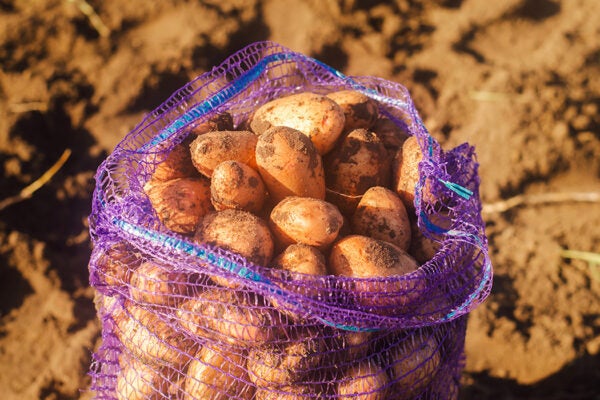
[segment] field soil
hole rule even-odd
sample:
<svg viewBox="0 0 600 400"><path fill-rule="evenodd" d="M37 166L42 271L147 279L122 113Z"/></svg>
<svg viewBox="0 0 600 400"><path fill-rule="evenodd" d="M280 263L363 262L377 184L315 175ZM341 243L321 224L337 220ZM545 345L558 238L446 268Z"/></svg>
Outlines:
<svg viewBox="0 0 600 400"><path fill-rule="evenodd" d="M600 252L600 203L576 201L573 192L600 192L600 0L395 0L223 0L150 2L143 0L0 0L0 201L14 195L43 174L69 148L72 155L52 179L27 199L0 209L0 384L3 400L90 398L88 370L92 351L98 346L100 327L94 308L87 267L90 251L87 217L90 213L95 170L117 143L148 113L188 81L223 61L227 56L254 41L272 40L321 60L350 75L376 75L407 86L427 127L447 150L466 141L475 146L480 164L481 194L495 276L491 297L470 315L461 399L599 399L600 387L600 270L586 261L564 257L564 250ZM517 195L544 196L550 193L563 193L562 201L520 205L501 212L489 207Z"/></svg>

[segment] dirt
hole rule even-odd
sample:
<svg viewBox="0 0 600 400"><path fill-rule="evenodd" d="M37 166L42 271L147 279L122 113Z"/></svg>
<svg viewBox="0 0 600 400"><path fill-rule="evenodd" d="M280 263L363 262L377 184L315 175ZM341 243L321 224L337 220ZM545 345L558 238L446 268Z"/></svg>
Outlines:
<svg viewBox="0 0 600 400"><path fill-rule="evenodd" d="M476 146L482 179L481 194L486 205L517 195L600 191L600 24L600 3L596 0L400 0L392 1L346 0L244 0L166 1L160 2L103 0L0 0L0 200L13 195L43 174L68 147L74 153L51 181L29 199L0 210L0 383L4 399L60 399L91 398L87 374L92 350L99 344L99 330L86 271L90 248L87 223L96 168L128 131L175 90L247 44L260 40L273 40L324 61L350 75L375 75L407 85L430 132L448 149L466 141ZM563 249L600 252L600 204L568 200L557 203L516 207L502 213L484 213L495 274L494 288L488 300L470 315L466 345L466 361L461 399L597 399L600 395L600 280L597 266L561 256ZM98 20L86 15L92 9Z"/></svg>

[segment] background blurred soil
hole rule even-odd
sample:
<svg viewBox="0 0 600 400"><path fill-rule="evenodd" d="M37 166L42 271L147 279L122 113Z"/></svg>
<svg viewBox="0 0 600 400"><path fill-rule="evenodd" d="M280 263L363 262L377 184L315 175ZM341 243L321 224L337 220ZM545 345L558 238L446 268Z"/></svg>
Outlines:
<svg viewBox="0 0 600 400"><path fill-rule="evenodd" d="M519 194L600 190L600 2L596 0L395 0L263 0L148 1L89 0L107 31L96 28L87 16L84 1L0 0L0 200L15 194L49 168L67 147L74 154L51 182L34 194L33 198L0 211L0 385L3 399L60 399L89 398L87 370L100 333L86 273L90 249L87 224L95 169L124 135L180 86L251 42L270 39L317 58L351 75L377 75L407 85L429 130L448 149L466 141L476 145L482 178L481 195L487 204ZM495 272L494 292L470 317L466 346L467 363L461 395L462 399L600 399L600 273L586 262L561 258L562 249L600 252L600 204L566 202L559 204L516 208L501 214L485 214Z"/></svg>

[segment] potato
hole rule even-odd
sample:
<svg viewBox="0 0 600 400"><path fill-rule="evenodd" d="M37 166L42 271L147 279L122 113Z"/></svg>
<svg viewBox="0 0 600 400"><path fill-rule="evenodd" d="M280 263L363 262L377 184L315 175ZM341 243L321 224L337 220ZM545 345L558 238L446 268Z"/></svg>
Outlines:
<svg viewBox="0 0 600 400"><path fill-rule="evenodd" d="M273 256L274 250L274 240L266 222L247 211L230 209L207 214L198 225L194 238L197 243L213 245L236 253L244 257L250 262L258 265L265 266L269 264ZM211 279L219 285L232 288L237 288L242 285L225 277L211 275Z"/></svg>
<svg viewBox="0 0 600 400"><path fill-rule="evenodd" d="M326 262L324 256L318 249L312 246L298 243L289 245L287 248L274 259L272 265L273 267L298 273L313 275L327 275Z"/></svg>
<svg viewBox="0 0 600 400"><path fill-rule="evenodd" d="M395 151L401 148L405 140L409 138L410 135L405 127L395 123L387 117L380 117L375 122L371 129L372 131L376 133L386 148Z"/></svg>
<svg viewBox="0 0 600 400"><path fill-rule="evenodd" d="M396 193L384 187L379 186L375 186L368 189L362 197L352 217L352 228L354 233L385 241L393 244L405 251L408 251L411 239L411 227L408 215L405 206Z"/></svg>
<svg viewBox="0 0 600 400"><path fill-rule="evenodd" d="M210 132L215 131L231 131L234 129L233 118L229 112L225 112L220 114L217 114L211 117L206 121L196 125L190 129L190 133L197 136Z"/></svg>
<svg viewBox="0 0 600 400"><path fill-rule="evenodd" d="M393 161L393 176L392 189L396 191L403 202L408 212L414 214L416 209L414 203L416 186L420 179L419 172L419 165L423 158L423 154L416 137L412 136L404 142L401 149L396 153L396 157ZM431 191L431 181L426 181L422 189L422 201L430 203L435 203L435 198Z"/></svg>
<svg viewBox="0 0 600 400"><path fill-rule="evenodd" d="M106 295L101 292L96 290L94 293L93 304L94 302L95 309L98 314L99 318L102 319L104 315L111 315L120 308L116 296L112 296Z"/></svg>
<svg viewBox="0 0 600 400"><path fill-rule="evenodd" d="M117 378L116 388L118 400L155 400L162 399L168 393L169 387L169 373L168 368L148 365L141 361L122 352L119 358L119 363L120 369Z"/></svg>
<svg viewBox="0 0 600 400"><path fill-rule="evenodd" d="M282 200L272 209L269 220L269 225L278 243L283 247L296 243L301 243L311 245L323 250L329 247L336 239L343 224L343 218L336 206L323 200L305 197L289 196Z"/></svg>
<svg viewBox="0 0 600 400"><path fill-rule="evenodd" d="M335 358L341 366L343 365L357 361L368 355L374 335L372 332L354 331L340 331L338 336L335 337L335 344L336 348L335 353Z"/></svg>
<svg viewBox="0 0 600 400"><path fill-rule="evenodd" d="M335 101L343 110L345 118L344 131L348 131L361 128L366 129L370 129L378 118L378 106L377 102L366 95L360 92L352 90L343 90L327 94L327 97Z"/></svg>
<svg viewBox="0 0 600 400"><path fill-rule="evenodd" d="M191 299L181 304L177 312L180 325L192 336L204 337L232 345L244 347L254 347L275 340L282 330L280 316L268 307L262 308L255 296L250 293L215 287L206 291L196 298Z"/></svg>
<svg viewBox="0 0 600 400"><path fill-rule="evenodd" d="M179 178L165 182L146 186L145 189L149 199L160 221L169 229L175 232L185 234L193 233L201 217L213 209L210 199L210 182L204 177L196 178Z"/></svg>
<svg viewBox="0 0 600 400"><path fill-rule="evenodd" d="M349 368L343 379L338 382L337 395L337 399L377 400L384 400L388 399L388 387L389 379L385 369L380 366L372 359L366 359Z"/></svg>
<svg viewBox="0 0 600 400"><path fill-rule="evenodd" d="M148 364L155 365L163 365L167 363L174 367L178 367L189 359L189 353L193 354L197 350L198 346L196 342L190 339L180 332L174 318L157 314L153 311L145 309L130 302L126 302L125 308L118 310L114 315L115 325L115 334L126 349L136 357Z"/></svg>
<svg viewBox="0 0 600 400"><path fill-rule="evenodd" d="M440 368L442 360L437 340L433 336L427 337L423 337L415 334L400 342L389 350L390 368L392 380L392 388L393 392L401 396L402 399L411 399L417 395L428 386L435 377Z"/></svg>
<svg viewBox="0 0 600 400"><path fill-rule="evenodd" d="M142 302L149 303L153 305L163 305L176 306L183 299L187 292L187 283L188 277L180 272L173 271L171 267L160 265L154 262L147 261L143 263L132 273L129 288L131 298L137 302Z"/></svg>
<svg viewBox="0 0 600 400"><path fill-rule="evenodd" d="M302 274L323 276L327 274L326 260L322 253L316 248L312 246L304 244L292 244L285 248L273 261L271 267ZM304 296L306 296L317 299L323 292L323 287L308 277L302 275L294 277L294 281L285 288ZM285 306L280 304L277 298L270 298L270 303L282 313L286 314L294 318L299 316L289 310L284 310Z"/></svg>
<svg viewBox="0 0 600 400"><path fill-rule="evenodd" d="M284 386L275 388L257 387L254 400L303 400L316 398L317 399L322 398L318 395L322 393L322 391L319 384L300 384Z"/></svg>
<svg viewBox="0 0 600 400"><path fill-rule="evenodd" d="M187 372L187 377L184 384L185 392L183 399L188 400L228 400L232 398L243 399L251 399L254 393L253 388L245 383L248 378L243 366L245 360L243 354L219 350L215 350L208 346L204 346L190 363Z"/></svg>
<svg viewBox="0 0 600 400"><path fill-rule="evenodd" d="M387 186L389 178L389 162L384 145L374 133L363 129L356 129L347 134L337 148L327 155L324 159L324 163L328 200L337 206L342 213L349 215L353 213L362 195L372 186Z"/></svg>
<svg viewBox="0 0 600 400"><path fill-rule="evenodd" d="M326 349L324 340L317 333L310 330L301 330L297 332L292 332L292 337L289 342L281 345L276 345L257 347L252 348L248 355L247 368L250 379L256 386L269 388L292 385L301 381L313 370L319 366L323 359L323 354Z"/></svg>
<svg viewBox="0 0 600 400"><path fill-rule="evenodd" d="M330 272L334 275L362 278L385 277L397 277L418 270L418 264L410 255L393 244L360 235L350 235L336 242L331 249L328 266ZM382 280L374 281L358 280L354 284L358 301L372 312L389 315L404 311L407 305L419 295L423 285L422 280Z"/></svg>
<svg viewBox="0 0 600 400"><path fill-rule="evenodd" d="M329 259L329 264L330 272L335 275L355 277L359 278L382 277L386 277L406 274L416 270L418 266L415 260L406 252L394 245L383 241L360 235L350 235L336 242L332 247Z"/></svg>
<svg viewBox="0 0 600 400"><path fill-rule="evenodd" d="M236 161L225 161L217 165L213 171L211 182L211 200L213 205L216 210L233 209L245 210L250 212L257 213L262 209L265 199L266 191L265 186L258 172L246 164Z"/></svg>
<svg viewBox="0 0 600 400"><path fill-rule="evenodd" d="M112 286L122 286L128 283L130 279L131 272L137 268L141 262L141 255L131 245L124 241L120 241L106 246L105 245L99 246L95 249L92 255L91 264L95 265L96 269L95 275L99 280L101 285Z"/></svg>
<svg viewBox="0 0 600 400"><path fill-rule="evenodd" d="M247 131L214 131L198 136L190 145L191 158L194 166L201 174L209 178L211 177L215 167L222 162L232 160L243 162L251 167L256 169L256 163L255 150L258 138L254 133Z"/></svg>
<svg viewBox="0 0 600 400"><path fill-rule="evenodd" d="M197 243L213 245L236 253L244 257L250 262L262 266L268 265L273 257L274 249L274 241L266 222L248 211L230 209L217 212L213 212L205 216L198 225L194 238ZM225 277L211 275L211 279L222 286L237 288L239 284L231 282Z"/></svg>
<svg viewBox="0 0 600 400"><path fill-rule="evenodd" d="M274 203L278 202L289 196L311 197L323 200L325 196L325 180L322 160L311 141L304 135L295 129L284 127L274 127L264 132L259 138L256 147L256 162L261 176Z"/></svg>
<svg viewBox="0 0 600 400"><path fill-rule="evenodd" d="M319 94L306 92L292 95L270 101L256 110L250 124L253 131L260 135L272 127L281 126L292 128L301 132L309 138L320 155L326 154L333 148L343 129L345 120L342 108L332 100Z"/></svg>
<svg viewBox="0 0 600 400"><path fill-rule="evenodd" d="M156 182L163 182L178 178L185 178L196 177L198 173L192 162L189 148L192 138L188 137L181 143L173 147L168 154L150 154L148 161L153 163L158 162L155 166L150 179Z"/></svg>

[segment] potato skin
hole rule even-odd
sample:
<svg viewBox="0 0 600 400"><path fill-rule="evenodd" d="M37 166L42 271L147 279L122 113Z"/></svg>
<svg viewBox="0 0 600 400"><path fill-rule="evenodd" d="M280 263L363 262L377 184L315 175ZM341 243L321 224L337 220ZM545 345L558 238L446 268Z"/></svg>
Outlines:
<svg viewBox="0 0 600 400"><path fill-rule="evenodd" d="M326 275L327 273L326 261L324 255L316 248L306 244L296 243L288 246L273 260L272 267L293 272L311 275Z"/></svg>
<svg viewBox="0 0 600 400"><path fill-rule="evenodd" d="M385 241L393 244L405 251L409 250L411 239L411 227L409 218L405 207L403 203L396 193L384 187L376 186L368 189L362 197L352 217L352 227L354 233Z"/></svg>
<svg viewBox="0 0 600 400"><path fill-rule="evenodd" d="M210 182L204 177L196 178L178 178L166 182L149 185L146 185L145 189L149 199L160 221L169 229L175 232L183 234L188 234L193 233L197 224L202 217L213 209L210 199Z"/></svg>
<svg viewBox="0 0 600 400"><path fill-rule="evenodd" d="M137 302L144 303L149 303L153 305L163 305L176 306L187 292L187 276L182 273L174 271L170 267L163 266L151 261L145 261L131 275L129 290L132 299Z"/></svg>
<svg viewBox="0 0 600 400"><path fill-rule="evenodd" d="M389 350L389 356L390 374L392 378L392 389L395 393L402 394L402 399L411 399L427 387L435 377L440 368L442 361L440 352L437 341L434 336L426 337L422 337L415 334L405 340L400 342Z"/></svg>
<svg viewBox="0 0 600 400"><path fill-rule="evenodd" d="M375 122L371 129L372 131L376 133L386 148L394 152L401 148L405 140L411 136L404 127L398 125L388 118L386 117L380 117Z"/></svg>
<svg viewBox="0 0 600 400"><path fill-rule="evenodd" d="M96 275L102 284L108 286L121 286L125 285L129 282L131 274L141 263L141 256L131 245L124 241L119 241L110 245L104 250L95 249L93 253L91 262L95 264L96 268Z"/></svg>
<svg viewBox="0 0 600 400"><path fill-rule="evenodd" d="M299 131L286 127L273 127L262 134L259 138L256 147L256 162L261 176L274 203L278 202L289 196L311 197L323 200L325 196L325 179L322 160L311 141Z"/></svg>
<svg viewBox="0 0 600 400"><path fill-rule="evenodd" d="M259 387L273 388L292 385L301 381L315 368L319 366L323 358L323 353L326 349L324 340L314 332L307 330L300 332L292 332L292 340L282 345L263 346L251 349L248 355L247 367L250 380Z"/></svg>
<svg viewBox="0 0 600 400"><path fill-rule="evenodd" d="M343 218L336 206L323 200L296 196L288 196L275 206L271 212L269 220L269 225L279 244L284 247L294 243L301 243L314 246L321 250L328 248L336 239L343 224Z"/></svg>
<svg viewBox="0 0 600 400"><path fill-rule="evenodd" d="M399 276L418 270L418 263L407 253L393 244L360 235L350 235L340 240L334 244L330 252L328 267L330 272L335 275L365 278ZM423 285L422 280L410 280L406 281L392 280L381 280L375 281L357 280L354 285L358 302L372 312L384 315L391 315L406 311L408 306L420 295ZM381 296L382 292L386 296Z"/></svg>
<svg viewBox="0 0 600 400"><path fill-rule="evenodd" d="M338 147L324 158L324 163L328 200L337 206L343 214L352 215L362 195L372 186L387 186L389 178L389 162L386 149L375 133L362 129L352 131L342 139Z"/></svg>
<svg viewBox="0 0 600 400"><path fill-rule="evenodd" d="M319 385L314 385L298 384L296 385L289 385L276 388L257 387L254 400L301 400L319 398L315 396L321 393Z"/></svg>
<svg viewBox="0 0 600 400"><path fill-rule="evenodd" d="M334 244L331 250L328 264L330 273L337 275L361 278L384 277L407 274L418 269L418 265L414 259L406 252L394 245L386 242L361 235L350 235L341 239Z"/></svg>
<svg viewBox="0 0 600 400"><path fill-rule="evenodd" d="M327 269L325 257L318 249L312 246L304 244L292 244L285 248L272 262L272 267L301 274L322 276L327 275ZM296 275L292 283L285 288L289 290L304 296L317 299L323 293L323 289L319 283L308 276L300 275ZM277 309L280 313L285 314L293 318L299 317L296 313L285 309L285 307L279 303L278 299L269 298L271 305Z"/></svg>
<svg viewBox="0 0 600 400"><path fill-rule="evenodd" d="M409 213L415 214L415 194L416 186L420 179L419 172L419 165L423 158L423 154L415 136L410 136L404 143L401 149L397 151L396 155L393 161L393 169L392 188L400 197ZM431 182L426 180L422 190L422 201L430 203L434 203L436 200L431 191Z"/></svg>
<svg viewBox="0 0 600 400"><path fill-rule="evenodd" d="M220 247L224 249L232 251L241 255L251 262L260 265L264 266L269 264L273 256L274 250L274 244L272 236L266 222L248 211L228 209L207 214L200 222L197 227L194 237L195 242L208 244Z"/></svg>
<svg viewBox="0 0 600 400"><path fill-rule="evenodd" d="M389 379L385 369L381 368L373 359L366 359L349 368L344 379L339 382L337 391L338 395L338 399L346 399L350 398L360 400L386 400L388 397L388 387Z"/></svg>
<svg viewBox="0 0 600 400"><path fill-rule="evenodd" d="M176 313L180 324L190 335L204 337L231 345L241 347L257 346L275 340L281 332L282 328L278 315L270 307L258 308L256 304L258 300L252 294L216 287L206 291L199 296L182 303Z"/></svg>
<svg viewBox="0 0 600 400"><path fill-rule="evenodd" d="M353 90L343 90L327 94L327 97L335 101L343 110L345 118L344 131L347 132L356 129L370 129L378 118L378 107L377 102L364 94Z"/></svg>
<svg viewBox="0 0 600 400"><path fill-rule="evenodd" d="M197 343L187 337L182 333L177 331L175 319L164 316L160 316L152 311L147 310L128 301L125 306L115 313L114 318L116 326L115 333L124 347L132 354L146 363L152 365L163 365L167 363L174 367L180 366L189 359L189 354L195 352L198 347Z"/></svg>
<svg viewBox="0 0 600 400"><path fill-rule="evenodd" d="M201 174L209 178L212 177L213 170L219 164L224 161L233 160L242 162L256 169L255 149L258 138L254 133L247 131L215 131L201 135L194 139L190 146L191 158L194 166Z"/></svg>
<svg viewBox="0 0 600 400"><path fill-rule="evenodd" d="M234 125L232 116L228 111L223 113L217 114L211 117L206 121L195 126L190 129L190 133L195 136L198 136L209 132L216 131L231 131L234 129Z"/></svg>
<svg viewBox="0 0 600 400"><path fill-rule="evenodd" d="M225 161L216 166L213 172L211 180L211 201L214 207L218 211L229 209L237 209L257 213L262 209L265 199L266 189L261 177L256 170L241 162L232 160Z"/></svg>
<svg viewBox="0 0 600 400"><path fill-rule="evenodd" d="M116 391L118 400L158 400L168 393L169 387L169 382L162 377L169 373L167 368L156 366L150 366L133 357L127 356L124 352L119 358L119 363L120 369L117 378Z"/></svg>
<svg viewBox="0 0 600 400"><path fill-rule="evenodd" d="M185 394L184 395L184 400L228 400L233 397L250 400L254 393L253 388L245 383L247 380L247 374L243 367L244 361L244 357L242 354L231 352L218 351L209 347L204 346L190 363L187 372L187 377L184 383Z"/></svg>
<svg viewBox="0 0 600 400"><path fill-rule="evenodd" d="M333 148L343 129L345 119L343 109L332 100L319 94L304 92L276 99L265 104L256 110L250 124L253 131L260 135L272 127L277 126L283 126L295 129L301 132L309 138L320 155L326 154Z"/></svg>
<svg viewBox="0 0 600 400"><path fill-rule="evenodd" d="M154 154L148 157L154 159L162 159L155 167L150 180L157 182L164 182L178 178L183 178L196 177L198 173L192 162L189 148L192 138L188 136L183 142L173 147L167 155L162 155Z"/></svg>

